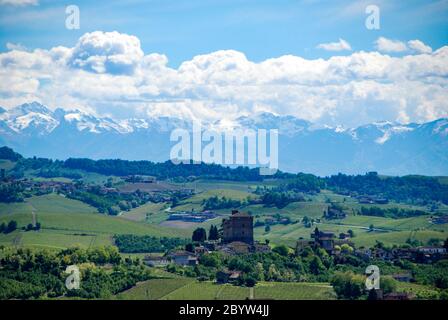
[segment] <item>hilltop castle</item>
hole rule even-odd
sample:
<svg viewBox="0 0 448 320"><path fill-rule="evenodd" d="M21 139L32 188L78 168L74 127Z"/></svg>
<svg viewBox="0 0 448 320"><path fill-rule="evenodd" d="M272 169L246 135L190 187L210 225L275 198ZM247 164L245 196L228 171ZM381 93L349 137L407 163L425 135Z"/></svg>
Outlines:
<svg viewBox="0 0 448 320"><path fill-rule="evenodd" d="M240 212L237 210L232 210L232 215L228 218L223 220L222 224L223 230L223 243L229 243L237 241L252 245L254 243L253 232L253 217L246 213Z"/></svg>

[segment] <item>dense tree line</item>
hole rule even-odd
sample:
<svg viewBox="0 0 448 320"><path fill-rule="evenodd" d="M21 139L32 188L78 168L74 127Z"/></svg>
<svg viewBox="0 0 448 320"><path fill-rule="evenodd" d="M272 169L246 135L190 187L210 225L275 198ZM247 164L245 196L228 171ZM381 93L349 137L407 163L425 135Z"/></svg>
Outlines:
<svg viewBox="0 0 448 320"><path fill-rule="evenodd" d="M217 226L211 225L210 228L208 238L208 240L218 240L220 237L219 231Z"/></svg>
<svg viewBox="0 0 448 320"><path fill-rule="evenodd" d="M45 178L48 178L63 177L76 180L77 179L81 179L82 177L83 176L79 173L74 171L74 170L59 168L53 169L49 168L51 169L41 169L37 174L37 176Z"/></svg>
<svg viewBox="0 0 448 320"><path fill-rule="evenodd" d="M197 243L201 243L207 240L218 240L220 237L220 231L219 231L217 226L211 225L209 231L208 236L207 238L207 233L205 229L201 227L195 229L192 234L192 241ZM193 248L193 244L188 243L188 248ZM193 251L191 250L186 250L189 251Z"/></svg>
<svg viewBox="0 0 448 320"><path fill-rule="evenodd" d="M258 281L279 281L283 282L302 281L328 281L332 264L332 258L322 251L316 253L311 250L308 255L298 256L291 254L289 249L284 246L280 246L269 253L262 253L244 254L233 256L225 255L219 252L215 252L201 256L199 265L194 267L169 266L168 271L175 272L186 276L195 277L205 280L214 280L218 271L226 268L232 270L243 272L243 276L239 280L240 285L247 284L247 282L254 284Z"/></svg>
<svg viewBox="0 0 448 320"><path fill-rule="evenodd" d="M115 247L108 246L85 250L78 248L67 249L58 252L40 251L35 251L28 249L3 249L0 261L0 299L25 299L49 297L59 297L65 295L86 298L105 298L134 286L137 282L149 279L150 275L147 269L138 261L127 258L124 262ZM81 273L80 290L68 290L65 286L65 281L68 275L64 271L68 265L78 265ZM112 269L102 267L106 264L111 265Z"/></svg>
<svg viewBox="0 0 448 320"><path fill-rule="evenodd" d="M339 299L348 299L352 300L361 299L372 299L372 291L368 292L365 288L365 276L358 274L356 274L351 271L345 272L337 272L331 277L330 281ZM384 294L395 292L397 288L397 282L393 278L389 277L380 277L380 287Z"/></svg>
<svg viewBox="0 0 448 320"><path fill-rule="evenodd" d="M175 238L167 238L165 237L159 238L151 236L140 236L128 234L122 235L115 235L114 237L115 243L121 252L128 253L144 253L161 252L165 252L174 249L178 247L185 246L189 242L187 239Z"/></svg>
<svg viewBox="0 0 448 320"><path fill-rule="evenodd" d="M330 189L340 193L347 193L354 192L361 195L374 195L383 197L400 202L406 202L422 204L427 204L433 201L440 201L448 205L448 185L440 183L436 178L423 176L384 177L380 177L377 173L370 173L365 175L355 175L355 176L340 174L325 178L325 182Z"/></svg>
<svg viewBox="0 0 448 320"><path fill-rule="evenodd" d="M197 242L201 243L207 240L207 236L206 231L204 228L200 227L195 229L192 234L192 240L193 242Z"/></svg>
<svg viewBox="0 0 448 320"><path fill-rule="evenodd" d="M205 210L216 210L223 209L238 208L242 206L243 202L239 200L227 198L224 196L220 198L218 196L215 196L210 198L202 200L202 204Z"/></svg>
<svg viewBox="0 0 448 320"><path fill-rule="evenodd" d="M156 163L149 161L107 160L74 159L70 158L64 162L64 167L75 169L80 169L91 172L96 172L101 174L122 176L129 175L149 175L158 177L160 179L179 177L187 178L192 176L197 177L215 179L217 178L226 180L247 181L259 181L263 179L259 174L258 168L252 169L245 167L230 168L214 164L207 164L203 163L194 165L184 164L175 165L170 160L162 163Z"/></svg>
<svg viewBox="0 0 448 320"><path fill-rule="evenodd" d="M427 215L427 212L420 210L415 210L398 208L396 207L383 209L379 207L361 207L358 213L361 215L370 216L374 216L390 218L397 219L402 218L406 218L415 217L423 215Z"/></svg>
<svg viewBox="0 0 448 320"><path fill-rule="evenodd" d="M430 265L418 264L420 265L412 264L406 265L414 275L417 282L424 284L433 286L440 289L448 289L448 260L442 260Z"/></svg>
<svg viewBox="0 0 448 320"><path fill-rule="evenodd" d="M100 186L94 186L87 189L79 187L73 192L67 194L67 197L84 202L96 208L101 213L105 213L111 215L117 215L121 211L127 211L133 208L135 208L149 201L150 199L148 194L138 191L129 194L119 193L102 193Z"/></svg>
<svg viewBox="0 0 448 320"><path fill-rule="evenodd" d="M17 222L14 220L10 220L7 224L4 222L0 224L0 233L4 233L7 234L12 232L16 230L17 228Z"/></svg>
<svg viewBox="0 0 448 320"><path fill-rule="evenodd" d="M325 181L318 177L314 175L310 174L299 173L292 179L288 179L288 183L282 184L279 188L280 190L300 192L307 193L317 193L325 187Z"/></svg>
<svg viewBox="0 0 448 320"><path fill-rule="evenodd" d="M159 163L148 161L106 160L77 159L71 158L64 161L41 158L23 158L19 155L11 155L12 150L5 149L5 157L17 159L16 165L10 174L16 177L23 177L25 170L39 170L41 175L53 176L57 174L68 176L78 177L79 170L109 175L123 176L128 175L150 175L162 179L193 179L197 178L242 181L262 181L265 176L260 176L258 168L239 167L235 168L226 167L214 164L207 164L203 163L194 165L184 164L175 165L170 161ZM379 176L375 171L364 175L350 175L340 174L322 178L309 174L300 173L292 174L278 171L275 175L268 177L284 180L279 186L270 191L277 192L315 193L326 187L338 193L345 194L367 195L381 197L400 202L405 202L425 205L439 201L448 204L448 185L440 183L437 178L421 176L385 177Z"/></svg>
<svg viewBox="0 0 448 320"><path fill-rule="evenodd" d="M24 198L24 192L25 190L21 183L16 182L18 183L0 183L0 202L8 203L15 202L23 202Z"/></svg>
<svg viewBox="0 0 448 320"><path fill-rule="evenodd" d="M8 147L4 146L2 147L0 147L0 159L10 160L11 161L15 162L22 158L23 157L19 154L13 151L14 150Z"/></svg>
<svg viewBox="0 0 448 320"><path fill-rule="evenodd" d="M281 192L273 191L268 191L261 196L261 200L264 205L268 207L274 206L280 209L283 208L289 204L293 202L304 201L304 196L300 193L292 192L294 191L287 192L279 191Z"/></svg>

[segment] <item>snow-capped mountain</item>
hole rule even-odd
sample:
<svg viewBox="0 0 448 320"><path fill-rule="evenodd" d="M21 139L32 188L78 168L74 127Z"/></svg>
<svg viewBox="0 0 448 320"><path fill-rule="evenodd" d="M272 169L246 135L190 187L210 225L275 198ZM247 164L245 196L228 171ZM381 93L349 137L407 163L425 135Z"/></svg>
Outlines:
<svg viewBox="0 0 448 320"><path fill-rule="evenodd" d="M264 129L279 129L279 161L280 169L293 172L299 171L325 175L341 172L348 173L363 173L367 171L376 171L386 174L396 175L413 174L438 175L448 175L448 118L421 124L403 124L387 122L373 123L356 128L328 127L319 127L307 121L290 116L280 116L267 113L262 113L245 117L241 117L231 122L224 120L204 125L217 130L225 130L237 128ZM118 120L106 117L100 117L78 110L67 111L62 109L51 110L39 103L31 102L9 110L0 107L0 145L7 145L26 156L38 156L62 159L72 157L139 159L158 161L168 160L170 150L174 142L170 142L170 132L176 128L191 128L190 122L179 119L165 117L141 119L134 118Z"/></svg>

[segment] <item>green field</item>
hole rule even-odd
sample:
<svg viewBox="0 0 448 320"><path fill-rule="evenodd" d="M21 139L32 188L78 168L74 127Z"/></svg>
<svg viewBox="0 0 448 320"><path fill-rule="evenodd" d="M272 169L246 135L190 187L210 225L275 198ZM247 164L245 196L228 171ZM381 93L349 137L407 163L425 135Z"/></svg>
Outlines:
<svg viewBox="0 0 448 320"><path fill-rule="evenodd" d="M204 200L214 196L223 197L229 198L237 200L243 200L250 196L255 198L256 196L246 191L237 190L231 189L222 189L217 188L213 189L210 189L196 194L189 198L185 200L181 201L180 205L176 206L173 210L178 211L190 211L193 209L199 211L203 209L202 202Z"/></svg>
<svg viewBox="0 0 448 320"><path fill-rule="evenodd" d="M386 246L399 245L405 243L408 238L409 238L421 241L424 243L431 239L445 240L448 235L447 233L429 230L420 230L418 231L402 231L382 233L367 233L361 234L353 239L354 243L358 246L366 246L364 247L372 246L377 241L383 242Z"/></svg>
<svg viewBox="0 0 448 320"><path fill-rule="evenodd" d="M191 232L181 230L166 228L156 225L131 221L121 217L109 216L97 213L95 209L79 201L66 198L56 194L28 198L25 203L0 204L0 223L14 220L18 222L18 229L32 223L32 215L33 209L38 220L42 225L42 229L38 231L17 231L8 235L0 234L0 244L15 246L33 247L64 248L76 245L86 247L111 244L113 234L126 234L149 235L163 237L189 237Z"/></svg>
<svg viewBox="0 0 448 320"><path fill-rule="evenodd" d="M246 287L241 287L228 284L217 284L209 281L201 282L188 278L180 278L176 279L154 279L140 283L137 286L117 295L117 299L136 300L153 300L155 299L168 300L244 300L249 298L262 299L297 300L305 300L336 299L335 294L331 286L326 283L292 283L270 282L262 282L256 285L251 296L251 289Z"/></svg>
<svg viewBox="0 0 448 320"><path fill-rule="evenodd" d="M414 283L404 282L397 282L397 291L400 292L404 292L411 293L415 295L417 299L437 299L437 295L439 294L439 290L438 290L433 287Z"/></svg>
<svg viewBox="0 0 448 320"><path fill-rule="evenodd" d="M165 203L148 203L143 205L126 212L121 212L121 217L130 220L134 221L151 223L156 224L166 220L170 214L166 210L169 206Z"/></svg>
<svg viewBox="0 0 448 320"><path fill-rule="evenodd" d="M327 300L336 299L335 293L332 287L327 283L283 283L261 282L255 287L254 294L254 299L265 299L288 300Z"/></svg>
<svg viewBox="0 0 448 320"><path fill-rule="evenodd" d="M221 189L235 190L239 191L248 192L252 192L259 186L265 186L269 187L271 186L275 186L279 184L279 180L267 180L262 182L256 181L241 182L237 181L215 180L202 180L200 179L193 182L186 183L180 185L182 186L194 189L198 192L210 190Z"/></svg>
<svg viewBox="0 0 448 320"><path fill-rule="evenodd" d="M64 247L74 244L84 247L110 243L114 234L132 234L190 238L192 230L198 227L209 228L211 224L219 225L223 217L230 214L231 209L215 210L220 216L215 219L200 223L175 224L165 222L169 215L170 203L149 203L122 213L117 217L109 216L97 213L96 209L79 201L69 199L56 194L28 198L24 203L0 204L0 223L15 219L21 228L32 222L33 209L38 220L43 226L38 235L28 232L20 232L17 236L0 235L0 243L10 245ZM410 218L396 219L355 215L361 206L378 206L382 208L398 207L405 209L428 210L424 207L397 203L381 205L362 205L352 198L336 194L327 190L323 190L319 194L306 196L307 201L291 203L282 209L260 205L250 205L237 209L252 213L256 221L264 221L267 217L279 214L284 217L289 217L293 223L299 221L305 216L315 219L321 219L329 201L337 202L344 206L347 218L339 220L324 220L307 229L301 222L287 225L274 225L267 234L262 226L254 229L255 239L262 241L268 239L274 244L286 244L293 247L299 238L309 239L314 227L336 233L347 232L350 228L357 235L351 240L358 246L371 246L380 240L387 245L404 244L408 238L420 240L424 243L431 239L446 239L448 234L448 224L434 226L429 219L430 215ZM199 181L179 185L194 188L198 193L182 201L172 211L202 210L202 200L215 196L243 200L249 196L256 197L253 193L258 183L253 182L213 181L197 180ZM108 177L94 174L89 177L98 181ZM268 181L261 184L268 186L276 185L279 181ZM374 225L375 233L368 230L370 225ZM441 206L438 211L446 210L446 206Z"/></svg>
<svg viewBox="0 0 448 320"><path fill-rule="evenodd" d="M116 299L133 300L157 300L182 287L185 286L194 281L194 279L186 278L176 278L172 279L154 279L139 283L134 287L124 292L117 295Z"/></svg>

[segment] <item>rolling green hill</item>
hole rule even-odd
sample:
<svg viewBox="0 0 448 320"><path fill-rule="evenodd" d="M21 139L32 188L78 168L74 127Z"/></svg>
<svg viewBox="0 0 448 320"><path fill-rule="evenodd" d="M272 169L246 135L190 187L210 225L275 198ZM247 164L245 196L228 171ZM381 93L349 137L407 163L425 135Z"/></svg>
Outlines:
<svg viewBox="0 0 448 320"><path fill-rule="evenodd" d="M126 234L149 235L161 237L190 237L190 231L176 230L142 222L131 221L121 217L109 216L97 213L95 209L79 201L66 198L56 194L28 198L25 203L0 204L0 223L14 220L18 222L18 229L32 223L32 215L33 209L38 220L42 225L42 229L38 231L23 231L19 230L7 235L0 233L0 243L4 245L24 246L28 247L32 246L54 248L64 248L76 245L83 247L111 244L113 234Z"/></svg>
<svg viewBox="0 0 448 320"><path fill-rule="evenodd" d="M332 287L326 283L294 283L264 282L258 283L253 289L253 294L251 297L251 289L246 287L241 287L228 284L217 284L209 281L199 282L190 278L178 278L176 279L153 279L140 283L136 286L117 295L116 299L137 300L209 300L244 300L249 298L262 299L295 300L308 300L335 299L336 297Z"/></svg>

